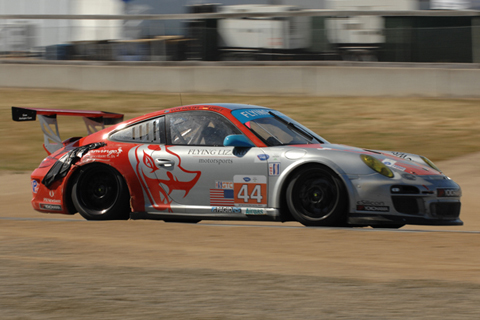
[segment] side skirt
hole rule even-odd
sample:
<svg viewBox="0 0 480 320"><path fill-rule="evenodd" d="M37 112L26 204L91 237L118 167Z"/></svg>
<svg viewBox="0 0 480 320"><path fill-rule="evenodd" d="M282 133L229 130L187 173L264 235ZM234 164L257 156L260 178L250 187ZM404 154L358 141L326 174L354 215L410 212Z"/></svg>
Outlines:
<svg viewBox="0 0 480 320"><path fill-rule="evenodd" d="M280 210L273 208L253 208L222 207L198 207L194 208L184 208L190 213L160 212L133 212L129 215L131 219L143 219L160 220L176 218L207 220L241 220L264 221L281 221Z"/></svg>

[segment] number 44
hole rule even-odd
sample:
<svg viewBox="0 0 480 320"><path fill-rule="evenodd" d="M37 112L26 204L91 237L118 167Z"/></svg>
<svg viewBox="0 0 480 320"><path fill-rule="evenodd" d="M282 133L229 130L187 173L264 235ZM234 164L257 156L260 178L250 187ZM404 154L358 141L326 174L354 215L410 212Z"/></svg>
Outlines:
<svg viewBox="0 0 480 320"><path fill-rule="evenodd" d="M238 193L237 198L242 199L245 203L249 202L250 199L256 200L257 203L261 203L263 198L262 194L261 193L261 186L256 184L252 191L249 196L249 194L248 185L244 184L240 189Z"/></svg>

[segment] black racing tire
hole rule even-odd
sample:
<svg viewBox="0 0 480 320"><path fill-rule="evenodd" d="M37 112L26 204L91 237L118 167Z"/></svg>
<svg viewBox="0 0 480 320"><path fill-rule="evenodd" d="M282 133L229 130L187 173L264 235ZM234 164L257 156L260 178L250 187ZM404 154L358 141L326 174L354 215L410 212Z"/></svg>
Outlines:
<svg viewBox="0 0 480 320"><path fill-rule="evenodd" d="M323 166L316 165L301 168L289 182L286 192L286 198L288 207L293 217L299 222L306 226L347 226L347 215L348 201L346 189L338 175L328 168Z"/></svg>
<svg viewBox="0 0 480 320"><path fill-rule="evenodd" d="M83 167L77 176L72 189L72 200L75 207L82 216L88 220L128 220L131 211L129 203L130 199L128 188L124 179L119 172L110 166L102 164L94 164Z"/></svg>

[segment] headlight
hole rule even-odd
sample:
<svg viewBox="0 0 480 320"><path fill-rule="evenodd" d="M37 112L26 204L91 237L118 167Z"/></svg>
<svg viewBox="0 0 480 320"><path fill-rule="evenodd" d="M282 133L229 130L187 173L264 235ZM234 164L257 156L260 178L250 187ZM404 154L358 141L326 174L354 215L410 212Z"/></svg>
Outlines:
<svg viewBox="0 0 480 320"><path fill-rule="evenodd" d="M360 155L360 156L363 162L369 167L378 173L379 173L389 178L393 178L395 176L394 175L390 168L389 168L383 163L377 159L371 156L363 154Z"/></svg>
<svg viewBox="0 0 480 320"><path fill-rule="evenodd" d="M441 172L441 171L432 161L427 158L423 156L420 156L421 159L430 167L439 172Z"/></svg>

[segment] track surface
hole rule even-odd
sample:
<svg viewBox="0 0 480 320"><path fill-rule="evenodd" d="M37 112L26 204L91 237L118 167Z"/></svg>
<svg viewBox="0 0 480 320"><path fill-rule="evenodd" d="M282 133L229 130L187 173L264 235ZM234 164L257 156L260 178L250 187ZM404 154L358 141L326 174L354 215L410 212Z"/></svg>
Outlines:
<svg viewBox="0 0 480 320"><path fill-rule="evenodd" d="M464 197L461 218L466 224L462 227L438 227L408 226L398 231L362 229L322 228L305 228L295 223L203 222L197 225L169 224L156 221L88 222L77 216L42 215L30 208L30 187L28 174L3 174L0 189L0 319L299 319L477 319L480 311L480 216L477 212L480 181L480 153L438 164L444 171L462 186Z"/></svg>

